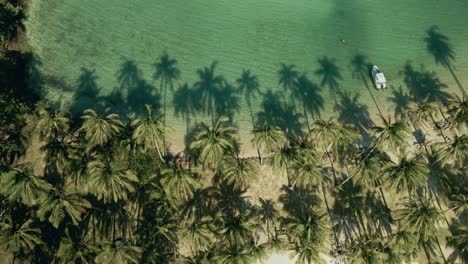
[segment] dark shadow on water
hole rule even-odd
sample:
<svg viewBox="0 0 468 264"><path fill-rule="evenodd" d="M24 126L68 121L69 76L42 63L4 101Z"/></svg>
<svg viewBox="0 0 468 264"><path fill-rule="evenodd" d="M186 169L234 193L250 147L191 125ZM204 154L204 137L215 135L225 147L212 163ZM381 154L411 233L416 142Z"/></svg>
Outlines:
<svg viewBox="0 0 468 264"><path fill-rule="evenodd" d="M315 74L321 78L320 85L323 87L328 86L330 93L333 97L336 103L336 94L340 86L339 82L343 80L339 67L335 64L335 59L324 56L323 58L317 60L319 65L319 69L315 71Z"/></svg>
<svg viewBox="0 0 468 264"><path fill-rule="evenodd" d="M291 94L292 90L295 85L296 80L299 76L299 72L295 69L296 67L295 65L291 64L287 64L281 63L280 68L277 73L279 79L278 83L283 89L285 94Z"/></svg>
<svg viewBox="0 0 468 264"><path fill-rule="evenodd" d="M440 32L438 26L431 26L426 32L426 36L424 39L428 51L434 58L436 63L439 64L448 69L456 83L462 94L466 99L467 94L458 77L455 72L453 65L455 58L455 52L452 46L449 41L448 37Z"/></svg>
<svg viewBox="0 0 468 264"><path fill-rule="evenodd" d="M173 101L174 109L174 116L177 118L181 118L185 119L186 125L186 134L188 134L190 127L190 119L195 117L202 109L201 99L199 95L196 90L191 87L186 83L178 88L174 93Z"/></svg>
<svg viewBox="0 0 468 264"><path fill-rule="evenodd" d="M237 93L237 89L229 83L225 81L221 87L217 91L214 98L215 104L216 118L223 116L227 116L233 122L235 114L239 112L240 108L239 98Z"/></svg>
<svg viewBox="0 0 468 264"><path fill-rule="evenodd" d="M303 126L301 122L302 115L297 113L296 112L293 105L291 105L283 101L284 95L282 92L277 92L273 93L270 89L264 95L264 97L260 107L261 111L257 113L257 122L256 127L261 127L268 123L272 125L277 126L283 130L289 138L293 138L304 135L302 130Z"/></svg>
<svg viewBox="0 0 468 264"><path fill-rule="evenodd" d="M360 132L363 136L365 140L369 138L367 131L373 124L368 111L368 107L366 105L359 102L360 95L357 93L352 94L347 91L341 92L341 90L338 94L338 101L334 109L339 112L338 121L339 121L345 124L351 124L358 128Z"/></svg>
<svg viewBox="0 0 468 264"><path fill-rule="evenodd" d="M37 56L32 53L24 53L16 51L3 51L0 60L0 94L9 94L21 101L31 104L36 102L45 96L43 76L41 74L39 70L42 64L41 60Z"/></svg>
<svg viewBox="0 0 468 264"><path fill-rule="evenodd" d="M217 95L222 88L224 84L224 77L216 73L217 62L212 62L210 66L199 69L196 72L198 79L195 83L194 86L200 96L201 101L203 108L204 113L211 116L212 122L214 125L215 120Z"/></svg>
<svg viewBox="0 0 468 264"><path fill-rule="evenodd" d="M445 104L451 99L451 95L445 90L448 86L441 81L435 72L427 71L422 65L419 71L414 69L410 62L407 62L402 73L404 77L404 82L408 88L409 94L413 97L416 102L428 101L429 102L439 102Z"/></svg>
<svg viewBox="0 0 468 264"><path fill-rule="evenodd" d="M406 90L404 91L401 85L400 87L399 85L398 90L393 87L391 89L392 97L387 98L388 101L392 103L395 107L394 111L395 115L396 118L401 117L403 117L404 113L408 109L410 101L411 101L411 97Z"/></svg>
<svg viewBox="0 0 468 264"><path fill-rule="evenodd" d="M310 128L309 113L314 120L319 119L321 110L323 110L324 101L320 93L321 90L319 86L312 82L306 75L307 74L303 74L297 78L292 89L292 98L297 100L302 106L304 116L309 130Z"/></svg>
<svg viewBox="0 0 468 264"><path fill-rule="evenodd" d="M103 109L99 104L98 99L99 89L96 81L98 77L95 72L95 70L91 70L86 68L81 68L81 73L78 79L78 86L75 93L73 97L73 101L70 107L70 110L73 116L79 116L84 109L93 109L99 113L102 113Z"/></svg>

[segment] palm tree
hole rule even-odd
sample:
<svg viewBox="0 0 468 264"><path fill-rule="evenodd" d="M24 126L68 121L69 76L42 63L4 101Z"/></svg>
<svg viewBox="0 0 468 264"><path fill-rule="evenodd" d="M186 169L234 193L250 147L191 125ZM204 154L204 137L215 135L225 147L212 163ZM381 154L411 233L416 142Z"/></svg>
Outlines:
<svg viewBox="0 0 468 264"><path fill-rule="evenodd" d="M147 114L145 118L139 118L132 121L131 125L135 127L132 137L136 144L140 145L145 152L148 148L152 149L156 149L162 162L163 159L159 145L164 139L164 126L159 118L154 118L153 115L151 106L146 104L145 107L147 111ZM165 149L162 150L165 151Z"/></svg>
<svg viewBox="0 0 468 264"><path fill-rule="evenodd" d="M327 120L329 121L319 120L315 121L310 130L310 136L313 140L317 142L317 147L319 145L320 151L324 151L327 155L332 170L334 182L335 186L337 184L337 180L335 168L331 154L336 147L336 143L339 136L339 132L340 128L338 123L337 123L331 119Z"/></svg>
<svg viewBox="0 0 468 264"><path fill-rule="evenodd" d="M411 102L409 106L408 115L409 117L416 126L416 128L420 129L425 126L428 127L428 123L430 124L439 131L441 135L445 142L447 141L443 131L442 127L440 127L436 120L436 119L440 112L439 107L435 102L429 102L426 100L417 103Z"/></svg>
<svg viewBox="0 0 468 264"><path fill-rule="evenodd" d="M292 161L293 157L293 151L291 147L285 145L278 150L276 151L271 160L271 164L274 172L287 177L288 185L289 186L291 186L290 178L289 176L288 169Z"/></svg>
<svg viewBox="0 0 468 264"><path fill-rule="evenodd" d="M38 130L39 134L41 140L53 138L58 139L63 136L67 133L70 127L70 120L61 113L58 113L50 111L43 105L39 105L37 111L38 117L37 121L35 125L37 130Z"/></svg>
<svg viewBox="0 0 468 264"><path fill-rule="evenodd" d="M449 256L449 260L454 263L456 263L457 258L462 264L464 260L468 259L468 226L461 223L457 223L454 227L453 230L454 234L450 237L448 239L448 245L454 249L453 253Z"/></svg>
<svg viewBox="0 0 468 264"><path fill-rule="evenodd" d="M95 258L95 263L104 263L125 264L132 263L136 264L139 263L142 251L141 248L132 245L126 241L122 241L118 241L110 242L108 241L104 242L102 248Z"/></svg>
<svg viewBox="0 0 468 264"><path fill-rule="evenodd" d="M224 264L248 264L252 263L253 258L250 251L249 251L247 247L230 246L223 250L222 250L218 253L219 255L219 263Z"/></svg>
<svg viewBox="0 0 468 264"><path fill-rule="evenodd" d="M76 263L89 264L93 263L96 253L98 249L92 241L85 235L81 235L81 234L77 237L73 237L68 234L70 232L66 232L66 234L61 240L59 248L57 252L57 257L61 263Z"/></svg>
<svg viewBox="0 0 468 264"><path fill-rule="evenodd" d="M418 237L418 241L424 250L429 263L432 261L428 251L427 247L431 248L432 241L435 240L438 246L445 263L445 257L440 247L440 244L436 235L439 223L442 219L442 213L437 210L429 199L420 197L418 200L409 200L403 204L405 206L401 211L399 216L402 221L401 228L405 230L415 230Z"/></svg>
<svg viewBox="0 0 468 264"><path fill-rule="evenodd" d="M410 194L418 188L424 186L427 180L429 169L425 160L421 155L417 155L412 157L407 154L401 157L397 163L391 162L387 163L387 165L383 167L384 174L383 175L384 182L389 186L398 192L404 191Z"/></svg>
<svg viewBox="0 0 468 264"><path fill-rule="evenodd" d="M69 191L64 191L53 189L48 194L48 196L41 205L37 211L37 215L42 222L47 218L50 223L57 229L61 223L65 221L67 222L71 220L72 224L76 226L81 220L81 215L82 211L86 209L91 207L91 204L85 199L81 197L78 193Z"/></svg>
<svg viewBox="0 0 468 264"><path fill-rule="evenodd" d="M181 238L185 239L190 245L193 254L194 253L206 250L216 241L216 237L214 233L213 233L216 229L215 225L214 225L212 217L207 216L197 220L192 221L187 223L181 231Z"/></svg>
<svg viewBox="0 0 468 264"><path fill-rule="evenodd" d="M390 247L391 251L390 257L394 257L398 256L399 258L397 262L401 263L403 261L409 263L415 259L418 249L418 239L417 235L413 229L404 229L400 228L390 236L388 240L388 246Z"/></svg>
<svg viewBox="0 0 468 264"><path fill-rule="evenodd" d="M374 142L374 147L384 152L388 150L393 152L394 154L398 154L399 151L404 152L407 146L408 146L408 142L412 136L410 129L405 118L401 118L392 123L391 120L382 119L383 123L383 126L375 126L371 128L372 135L376 138Z"/></svg>
<svg viewBox="0 0 468 264"><path fill-rule="evenodd" d="M43 245L44 243L41 239L41 230L32 226L34 220L29 219L21 223L13 222L10 216L6 216L0 224L0 247L5 251L13 255L13 263L15 263L15 259L29 256L30 253L38 247Z"/></svg>
<svg viewBox="0 0 468 264"><path fill-rule="evenodd" d="M204 122L200 131L195 134L195 141L189 146L193 149L200 149L200 157L201 162L205 165L212 165L215 169L222 160L226 152L232 149L232 142L236 129L226 124L230 121L227 117L220 117L217 122L213 126L213 128L208 127Z"/></svg>
<svg viewBox="0 0 468 264"><path fill-rule="evenodd" d="M258 128L254 128L252 132L254 136L252 141L257 147L257 148L262 150L265 156L270 154L275 151L286 143L286 137L283 131L278 127L274 126L267 122L263 126ZM259 153L260 164L263 160L261 155L259 151Z"/></svg>
<svg viewBox="0 0 468 264"><path fill-rule="evenodd" d="M464 134L460 136L456 135L452 141L447 143L442 143L438 144L440 152L440 157L443 163L443 164L452 163L455 167L459 168L463 168L466 166L468 158L468 135Z"/></svg>
<svg viewBox="0 0 468 264"><path fill-rule="evenodd" d="M279 213L277 209L276 210L276 206L275 202L270 199L267 199L259 198L260 205L258 209L257 214L259 218L260 221L266 224L266 230L269 241L270 239L270 223L274 223L279 217Z"/></svg>
<svg viewBox="0 0 468 264"><path fill-rule="evenodd" d="M160 93L163 94L164 99L163 122L163 147L165 150L165 136L166 118L167 96L167 85L173 92L173 81L180 79L180 71L177 67L177 60L170 58L168 54L165 51L157 63L154 65L155 69L154 77L155 81L160 80L161 85L160 86Z"/></svg>
<svg viewBox="0 0 468 264"><path fill-rule="evenodd" d="M320 67L319 69L315 71L315 74L322 78L321 79L320 86L328 86L331 94L334 98L336 103L336 96L335 98L336 93L339 88L339 81L343 79L341 75L340 71L338 67L335 63L335 59L331 58L325 57L317 60Z"/></svg>
<svg viewBox="0 0 468 264"><path fill-rule="evenodd" d="M279 85L281 85L286 92L286 93L290 92L294 85L294 83L297 78L299 74L297 70L295 70L296 65L291 65L281 64L280 66L280 70L278 71L279 81Z"/></svg>
<svg viewBox="0 0 468 264"><path fill-rule="evenodd" d="M457 84L464 98L467 98L467 94L457 77L452 67L452 63L455 59L455 53L449 42L448 37L439 32L439 28L436 26L431 26L426 32L427 36L424 38L425 44L426 42L428 52L434 57L436 63L441 65L449 70Z"/></svg>
<svg viewBox="0 0 468 264"><path fill-rule="evenodd" d="M224 83L224 79L222 76L215 73L217 62L212 62L211 67L206 67L202 69L197 70L197 73L199 80L195 82L194 87L199 90L199 92L201 95L201 100L207 114L212 116L212 126L215 122L215 116L214 118L215 110L216 96L222 87Z"/></svg>
<svg viewBox="0 0 468 264"><path fill-rule="evenodd" d="M88 109L84 111L84 115L81 117L84 121L81 129L85 131L85 138L87 141L87 147L88 151L92 149L97 146L103 146L110 142L115 136L119 134L124 124L118 119L120 117L116 114L111 114L104 117L100 116L93 110Z"/></svg>
<svg viewBox="0 0 468 264"><path fill-rule="evenodd" d="M258 168L252 160L248 159L234 159L225 159L220 173L221 173L224 181L229 185L231 185L236 188L242 189L246 189L249 183L256 178L258 172Z"/></svg>
<svg viewBox="0 0 468 264"><path fill-rule="evenodd" d="M388 256L386 255L382 239L376 236L368 236L366 235L360 238L359 238L357 242L351 246L351 249L349 263L356 264L361 264L388 263Z"/></svg>
<svg viewBox="0 0 468 264"><path fill-rule="evenodd" d="M26 205L31 206L35 205L41 202L45 197L48 192L54 188L47 182L41 178L33 175L28 171L17 168L11 169L11 171L4 173L0 179L0 193L6 197L9 201L14 202L20 202Z"/></svg>
<svg viewBox="0 0 468 264"><path fill-rule="evenodd" d="M464 100L457 96L452 100L450 100L447 106L447 111L451 118L450 123L453 128L458 128L456 129L460 130L455 132L461 132L465 131L468 127L468 100Z"/></svg>
<svg viewBox="0 0 468 264"><path fill-rule="evenodd" d="M245 245L252 240L252 232L255 228L257 224L255 220L255 215L249 210L245 210L232 217L226 216L222 221L222 226L219 232L222 237L229 243L230 247L241 247Z"/></svg>
<svg viewBox="0 0 468 264"><path fill-rule="evenodd" d="M173 165L172 167L162 169L161 174L162 175L161 184L165 190L168 197L181 202L186 201L192 197L194 190L201 187L200 179L200 175L192 170L185 169L177 165Z"/></svg>
<svg viewBox="0 0 468 264"><path fill-rule="evenodd" d="M123 168L118 164L107 161L101 159L97 159L88 163L89 179L86 185L90 193L94 194L98 200L102 200L107 203L112 202L117 202L121 200L126 200L129 194L135 190L133 184L138 182L138 178L133 171Z"/></svg>

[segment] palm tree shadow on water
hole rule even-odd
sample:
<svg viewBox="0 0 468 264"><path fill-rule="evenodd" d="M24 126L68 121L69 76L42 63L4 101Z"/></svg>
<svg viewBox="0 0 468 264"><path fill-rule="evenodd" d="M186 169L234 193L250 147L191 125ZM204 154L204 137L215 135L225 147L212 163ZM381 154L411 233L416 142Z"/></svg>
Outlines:
<svg viewBox="0 0 468 264"><path fill-rule="evenodd" d="M354 79L358 79L362 81L369 92L374 103L381 117L383 118L383 114L381 110L377 101L377 100L372 92L371 87L368 82L369 79L372 79L371 71L372 67L372 64L368 62L366 56L362 54L357 54L352 58L351 62L352 70L352 76Z"/></svg>
<svg viewBox="0 0 468 264"><path fill-rule="evenodd" d="M301 120L302 115L297 113L294 110L294 106L283 101L284 95L282 92L274 92L269 90L263 95L263 99L261 103L260 110L257 114L256 123L256 127L261 127L267 124L273 125L278 127L285 132L285 133L289 138L293 138L304 135L302 130L303 126L300 120Z"/></svg>
<svg viewBox="0 0 468 264"><path fill-rule="evenodd" d="M426 32L426 36L424 39L428 52L434 57L436 64L439 64L448 69L465 99L467 98L467 94L465 90L457 76L454 70L453 62L455 59L455 52L452 47L447 36L439 32L439 27L434 25L429 28Z"/></svg>
<svg viewBox="0 0 468 264"><path fill-rule="evenodd" d="M336 95L340 87L339 82L343 80L339 67L335 64L335 59L324 56L323 58L317 60L319 65L319 69L315 71L315 74L321 78L320 85L323 87L328 86L330 92L336 104L337 100Z"/></svg>

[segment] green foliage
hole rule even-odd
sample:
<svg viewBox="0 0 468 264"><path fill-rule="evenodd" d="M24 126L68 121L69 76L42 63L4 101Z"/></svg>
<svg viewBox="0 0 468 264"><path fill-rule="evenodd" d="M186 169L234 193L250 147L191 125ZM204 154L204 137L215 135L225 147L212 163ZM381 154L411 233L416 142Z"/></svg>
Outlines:
<svg viewBox="0 0 468 264"><path fill-rule="evenodd" d="M22 26L21 25L23 16L22 11L20 7L16 7L7 1L5 0L0 0L0 46L7 42L16 37L18 27Z"/></svg>

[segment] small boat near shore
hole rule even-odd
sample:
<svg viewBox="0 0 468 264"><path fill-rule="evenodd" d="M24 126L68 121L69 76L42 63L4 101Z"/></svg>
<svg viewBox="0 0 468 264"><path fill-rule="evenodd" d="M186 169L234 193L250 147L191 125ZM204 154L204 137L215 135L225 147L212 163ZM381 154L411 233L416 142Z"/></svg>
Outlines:
<svg viewBox="0 0 468 264"><path fill-rule="evenodd" d="M372 68L372 75L376 89L380 90L381 89L385 89L387 88L386 79L384 75L377 66L374 65Z"/></svg>

